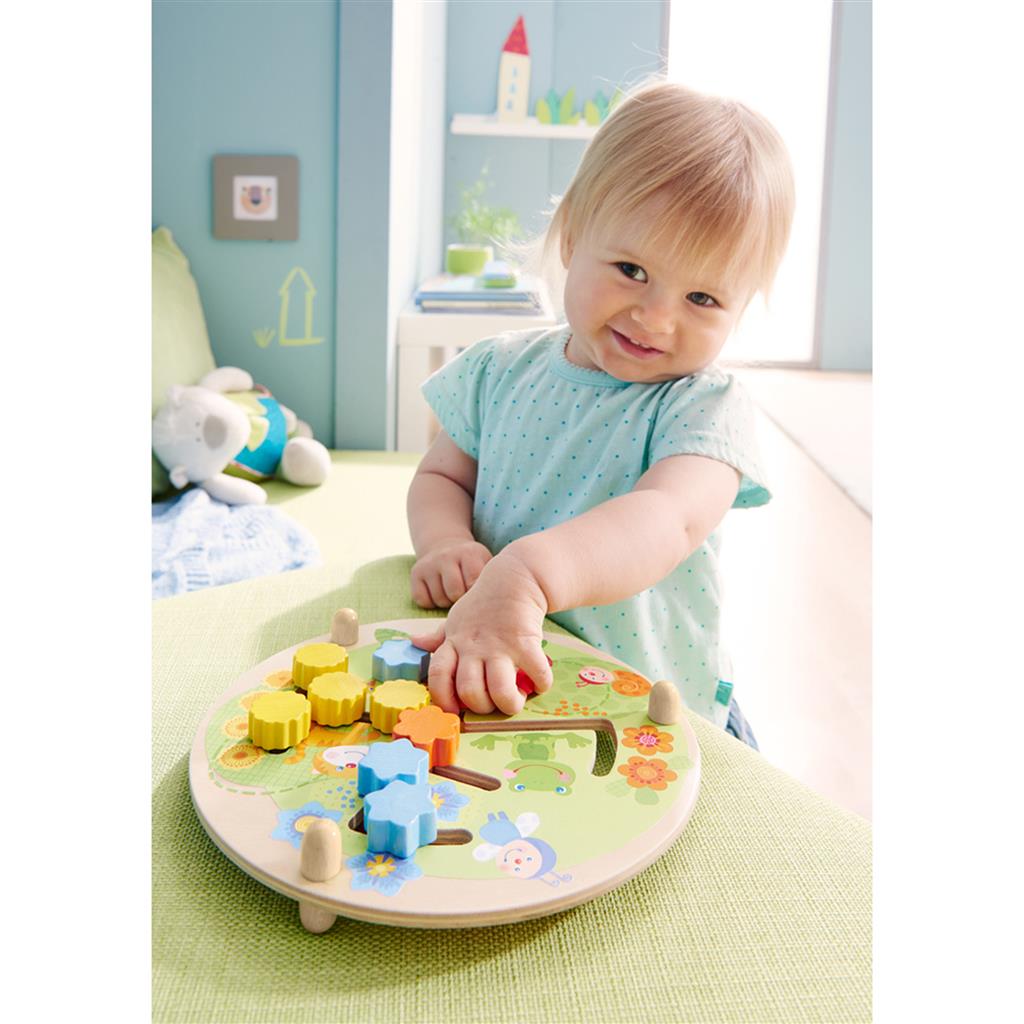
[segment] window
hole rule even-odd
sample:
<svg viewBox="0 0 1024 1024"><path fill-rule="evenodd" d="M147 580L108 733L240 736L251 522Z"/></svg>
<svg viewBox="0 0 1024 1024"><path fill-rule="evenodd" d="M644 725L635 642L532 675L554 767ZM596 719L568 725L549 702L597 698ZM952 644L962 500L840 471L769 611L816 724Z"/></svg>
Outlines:
<svg viewBox="0 0 1024 1024"><path fill-rule="evenodd" d="M821 0L789 0L785 3L770 3L760 0L717 0L713 3L671 0L668 52L668 77L698 90L730 96L760 112L772 122L785 140L793 161L797 200L789 248L778 273L768 309L760 296L753 301L722 355L728 361L810 363L813 355L831 43L832 5Z"/></svg>

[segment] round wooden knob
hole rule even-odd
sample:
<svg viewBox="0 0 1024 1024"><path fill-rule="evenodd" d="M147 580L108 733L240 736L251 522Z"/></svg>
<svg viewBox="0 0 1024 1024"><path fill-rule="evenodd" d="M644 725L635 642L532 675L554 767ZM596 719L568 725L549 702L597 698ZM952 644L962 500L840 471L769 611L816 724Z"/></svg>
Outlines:
<svg viewBox="0 0 1024 1024"><path fill-rule="evenodd" d="M683 712L683 703L680 693L672 682L664 680L660 680L655 683L650 692L648 704L648 717L655 723L666 725L674 724L681 719Z"/></svg>
<svg viewBox="0 0 1024 1024"><path fill-rule="evenodd" d="M331 642L347 647L357 646L359 633L359 622L357 613L352 608L340 608L333 616L330 633Z"/></svg>
<svg viewBox="0 0 1024 1024"><path fill-rule="evenodd" d="M300 848L300 872L307 880L320 882L330 880L341 870L342 856L342 843L340 829L335 821L325 818L320 818L310 824L303 835Z"/></svg>

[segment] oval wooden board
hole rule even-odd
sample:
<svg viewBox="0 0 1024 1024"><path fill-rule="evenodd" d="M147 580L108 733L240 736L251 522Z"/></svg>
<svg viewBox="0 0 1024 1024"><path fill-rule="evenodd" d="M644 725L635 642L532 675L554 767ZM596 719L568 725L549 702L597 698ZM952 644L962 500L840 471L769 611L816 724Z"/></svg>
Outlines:
<svg viewBox="0 0 1024 1024"><path fill-rule="evenodd" d="M292 656L299 646L329 638L317 636L275 654L239 677L205 716L196 733L190 756L190 790L199 819L215 844L245 872L281 894L337 914L369 922L429 928L472 927L525 920L561 911L612 890L657 860L685 827L699 794L700 756L696 738L686 718L671 726L655 725L647 717L646 681L619 661L574 638L546 633L556 683L547 694L531 697L520 716L466 714L456 765L491 775L501 786L490 791L430 774L440 830L459 829L466 842L422 848L408 861L366 855L366 837L348 824L363 804L355 792L356 763L370 742L389 740L364 723L332 730L315 725L307 742L282 753L264 753L247 742L246 704L259 692L289 687ZM315 816L337 820L344 840L342 871L328 882L309 882L298 872L301 832ZM369 679L372 653L379 645L378 631L418 632L437 619L388 621L361 626L358 644L350 648L350 670ZM514 876L517 855L528 874Z"/></svg>

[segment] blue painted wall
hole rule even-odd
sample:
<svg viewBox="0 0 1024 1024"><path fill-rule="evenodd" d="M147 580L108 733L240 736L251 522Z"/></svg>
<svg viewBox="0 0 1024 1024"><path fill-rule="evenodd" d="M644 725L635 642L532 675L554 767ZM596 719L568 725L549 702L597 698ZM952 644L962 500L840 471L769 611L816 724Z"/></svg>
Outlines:
<svg viewBox="0 0 1024 1024"><path fill-rule="evenodd" d="M318 439L334 444L335 262L339 8L336 0L249 2L155 0L153 7L153 223L167 225L190 260L200 291L217 364L243 366L311 425ZM294 242L246 242L217 240L212 237L212 159L215 154L296 155L300 164L300 238ZM317 345L281 347L277 335L280 305L279 290L292 267L304 268L316 289L312 335L325 339ZM304 289L296 285L289 304L289 337L304 334ZM265 349L255 342L253 330L272 327L275 337Z"/></svg>
<svg viewBox="0 0 1024 1024"><path fill-rule="evenodd" d="M153 223L167 225L193 264L217 364L243 366L311 424L318 439L339 447L385 447L389 440L394 367L392 310L382 247L416 244L437 234L388 224L389 180L421 168L390 168L390 146L381 105L390 77L390 1L372 0L153 0ZM519 13L524 15L531 56L531 111L537 96L574 85L581 103L600 88L609 97L617 84L627 85L661 67L663 0L606 3L599 0L449 0L447 8L444 122L422 144L445 147L444 195L422 196L420 218L431 216L442 197L446 218L457 204L459 187L474 182L484 162L489 160L495 187L489 199L515 209L530 232L540 231L551 194L563 192L584 150L584 142L451 136L446 130L452 114L494 112L500 50ZM216 154L294 154L300 161L300 239L295 242L232 242L212 237L212 159ZM277 336L282 283L297 265L307 272L315 287L313 335L325 339L318 345L282 347ZM300 287L291 296L289 336L303 334L304 293ZM438 47L428 41L439 18L432 8L424 66ZM272 343L262 348L253 331L274 329ZM420 253L419 263L430 266L429 254ZM375 80L368 97L367 76Z"/></svg>
<svg viewBox="0 0 1024 1024"><path fill-rule="evenodd" d="M501 49L519 14L523 15L531 61L529 112L551 87L561 95L574 86L577 110L600 89L609 98L617 85L626 87L662 68L664 3L660 0L632 0L628 2L602 2L595 0L494 0L485 4L470 0L449 0L447 48L447 119L458 113L487 114L496 110L498 67ZM446 150L445 211L445 243L458 240L448 221L458 208L461 189L476 181L482 166L488 162L493 186L487 197L492 204L514 209L528 234L536 234L543 228L550 197L564 192L586 147L583 141L448 135Z"/></svg>

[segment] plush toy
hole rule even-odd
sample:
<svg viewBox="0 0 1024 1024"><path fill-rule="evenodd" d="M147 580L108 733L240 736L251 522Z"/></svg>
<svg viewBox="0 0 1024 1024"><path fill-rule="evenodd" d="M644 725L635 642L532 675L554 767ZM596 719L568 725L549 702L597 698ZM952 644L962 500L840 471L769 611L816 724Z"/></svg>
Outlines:
<svg viewBox="0 0 1024 1024"><path fill-rule="evenodd" d="M266 502L266 493L255 481L268 479L278 474L289 482L302 486L317 486L325 481L331 460L326 448L312 438L312 430L263 388L255 386L249 373L236 367L221 367L204 376L196 386L171 386L166 402L154 418L152 432L153 452L167 470L173 485L180 488L191 482L197 484L218 500L231 504L257 504Z"/></svg>

